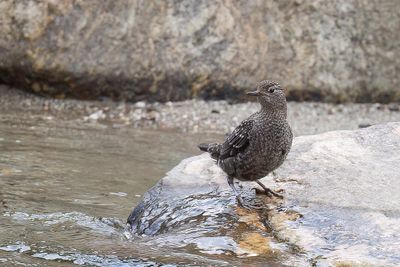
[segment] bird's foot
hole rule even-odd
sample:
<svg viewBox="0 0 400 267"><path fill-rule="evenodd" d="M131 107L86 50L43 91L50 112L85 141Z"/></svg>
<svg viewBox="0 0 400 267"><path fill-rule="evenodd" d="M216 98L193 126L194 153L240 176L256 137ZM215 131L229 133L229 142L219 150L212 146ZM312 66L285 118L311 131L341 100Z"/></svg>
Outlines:
<svg viewBox="0 0 400 267"><path fill-rule="evenodd" d="M273 197L281 198L282 200L283 196L275 192L268 188L262 183L258 180L254 181L259 184L261 187L263 191L263 193L270 197L275 196ZM257 194L257 190L256 188L256 192Z"/></svg>
<svg viewBox="0 0 400 267"><path fill-rule="evenodd" d="M244 209L244 203L243 199L240 195L236 195L236 200L239 207L243 207Z"/></svg>
<svg viewBox="0 0 400 267"><path fill-rule="evenodd" d="M270 197L275 196L273 197L281 198L282 200L283 196L280 194L279 194L268 188L258 189L260 188L254 188L256 192L256 194L264 194ZM281 193L285 190L281 189L277 191Z"/></svg>
<svg viewBox="0 0 400 267"><path fill-rule="evenodd" d="M261 204L257 205L246 203L239 204L238 202L238 207L242 209L244 209L248 211L263 210L264 208Z"/></svg>
<svg viewBox="0 0 400 267"><path fill-rule="evenodd" d="M252 210L261 210L265 208L263 204L261 203L256 204L258 203L253 204L245 203L242 197L240 196L236 196L236 200L237 200L238 207L251 211Z"/></svg>

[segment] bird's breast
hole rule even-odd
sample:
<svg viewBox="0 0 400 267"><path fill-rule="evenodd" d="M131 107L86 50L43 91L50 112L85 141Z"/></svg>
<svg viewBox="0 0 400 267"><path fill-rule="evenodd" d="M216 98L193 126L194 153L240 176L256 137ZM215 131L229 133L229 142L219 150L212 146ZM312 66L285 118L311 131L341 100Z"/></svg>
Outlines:
<svg viewBox="0 0 400 267"><path fill-rule="evenodd" d="M250 144L246 152L241 155L240 161L242 162L241 171L242 180L254 180L262 178L280 166L285 159L290 149L292 138L290 128L279 125L271 125L273 126L256 128L250 140Z"/></svg>

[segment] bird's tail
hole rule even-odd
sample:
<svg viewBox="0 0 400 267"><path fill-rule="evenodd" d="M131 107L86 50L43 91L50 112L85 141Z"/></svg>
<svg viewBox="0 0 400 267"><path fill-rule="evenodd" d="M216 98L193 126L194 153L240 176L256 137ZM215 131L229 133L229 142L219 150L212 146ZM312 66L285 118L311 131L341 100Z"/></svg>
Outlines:
<svg viewBox="0 0 400 267"><path fill-rule="evenodd" d="M220 153L221 148L221 144L216 143L206 144L208 143L203 143L198 145L199 149L201 150L209 153L213 159L218 160Z"/></svg>
<svg viewBox="0 0 400 267"><path fill-rule="evenodd" d="M202 143L198 145L198 148L202 151L208 152L209 144L205 143Z"/></svg>

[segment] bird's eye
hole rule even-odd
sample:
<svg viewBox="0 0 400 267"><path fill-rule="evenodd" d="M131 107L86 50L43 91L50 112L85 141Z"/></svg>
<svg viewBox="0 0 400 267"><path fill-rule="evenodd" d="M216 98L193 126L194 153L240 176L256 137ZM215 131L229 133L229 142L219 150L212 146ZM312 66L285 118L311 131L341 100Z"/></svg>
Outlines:
<svg viewBox="0 0 400 267"><path fill-rule="evenodd" d="M272 88L268 89L269 94L270 93L273 93L275 91L273 90L275 89Z"/></svg>

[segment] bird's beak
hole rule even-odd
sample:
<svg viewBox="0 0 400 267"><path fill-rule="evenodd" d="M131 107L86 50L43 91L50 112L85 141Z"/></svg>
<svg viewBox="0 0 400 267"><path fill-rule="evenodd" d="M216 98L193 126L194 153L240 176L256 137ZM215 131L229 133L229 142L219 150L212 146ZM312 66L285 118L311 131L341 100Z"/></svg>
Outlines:
<svg viewBox="0 0 400 267"><path fill-rule="evenodd" d="M254 91L246 92L247 95L252 96L259 96L260 94L261 93L257 90Z"/></svg>

